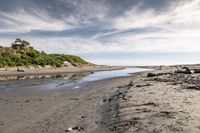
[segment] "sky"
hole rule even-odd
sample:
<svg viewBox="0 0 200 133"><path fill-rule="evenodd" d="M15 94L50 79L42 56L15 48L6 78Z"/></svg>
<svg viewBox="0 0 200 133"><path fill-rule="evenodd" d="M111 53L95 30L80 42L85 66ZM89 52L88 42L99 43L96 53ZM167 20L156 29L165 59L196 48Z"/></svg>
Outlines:
<svg viewBox="0 0 200 133"><path fill-rule="evenodd" d="M32 46L36 49L50 53L74 54L80 56L88 61L98 64L117 65L164 65L179 64L200 63L200 0L0 0L0 45L4 46L8 46L17 38L21 38L30 42Z"/></svg>

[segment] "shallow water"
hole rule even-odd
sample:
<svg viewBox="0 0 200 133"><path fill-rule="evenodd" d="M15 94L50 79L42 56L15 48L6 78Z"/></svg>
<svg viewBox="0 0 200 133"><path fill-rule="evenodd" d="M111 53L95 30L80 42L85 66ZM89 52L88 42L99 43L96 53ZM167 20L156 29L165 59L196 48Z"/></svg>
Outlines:
<svg viewBox="0 0 200 133"><path fill-rule="evenodd" d="M111 78L121 77L130 76L130 74L144 71L148 71L151 69L135 68L125 68L127 69L108 71L102 71L91 73L85 73L67 74L63 75L43 76L32 77L31 78L26 76L27 77L14 78L19 80L5 81L1 81L0 84L0 90L4 90L5 89L8 91L19 90L20 88L20 91L26 91L27 89L42 90L53 90L63 88L76 89L80 89L82 85L89 82L101 80Z"/></svg>
<svg viewBox="0 0 200 133"><path fill-rule="evenodd" d="M125 69L120 70L106 71L102 71L96 72L87 76L82 78L80 81L81 82L86 82L100 80L109 78L122 77L126 76L130 76L131 73L141 72L143 71L147 71L150 69L136 68L127 68Z"/></svg>

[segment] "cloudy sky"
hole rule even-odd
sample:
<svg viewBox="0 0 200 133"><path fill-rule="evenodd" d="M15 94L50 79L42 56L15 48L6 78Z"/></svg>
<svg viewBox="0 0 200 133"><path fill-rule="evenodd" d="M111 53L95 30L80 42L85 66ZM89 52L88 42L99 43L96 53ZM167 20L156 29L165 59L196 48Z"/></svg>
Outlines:
<svg viewBox="0 0 200 133"><path fill-rule="evenodd" d="M192 63L200 63L200 0L0 0L0 45L7 46L16 38L21 38L30 42L36 49L45 51L48 53L62 53L79 55L83 58L98 64L121 65L144 65L167 64Z"/></svg>

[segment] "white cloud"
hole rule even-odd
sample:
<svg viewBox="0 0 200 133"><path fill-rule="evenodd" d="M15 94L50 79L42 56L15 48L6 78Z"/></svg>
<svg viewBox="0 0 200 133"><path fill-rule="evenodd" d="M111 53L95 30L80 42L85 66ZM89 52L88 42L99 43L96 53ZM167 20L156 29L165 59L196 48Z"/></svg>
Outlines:
<svg viewBox="0 0 200 133"><path fill-rule="evenodd" d="M148 10L143 12L137 13L137 6L131 10L127 11L124 16L122 16L113 20L114 26L116 29L123 30L142 28L144 29L149 27L160 28L161 30L152 32L136 34L123 34L113 38L113 41L119 44L118 46L122 48L122 51L126 51L124 50L127 49L127 51L152 52L200 52L200 22L200 0L192 0L190 1L185 1L181 3L176 7L171 8L171 10L167 12L157 14L152 10Z"/></svg>
<svg viewBox="0 0 200 133"><path fill-rule="evenodd" d="M8 13L0 12L0 16L1 15L8 20L5 20L7 24L11 25L11 27L6 29L8 30L6 31L24 32L28 32L32 30L62 30L66 28L67 28L67 26L64 22L50 18L50 17L41 11L38 11L37 16L33 14L30 14L22 10L21 11L14 13Z"/></svg>
<svg viewBox="0 0 200 133"><path fill-rule="evenodd" d="M58 4L62 4L62 8L63 12L59 14L61 16L59 17L55 15L56 13L56 9L55 11L47 10L40 7L34 6L34 9L28 10L23 8L25 7L20 7L19 9L14 12L10 11L8 12L0 11L0 15L1 19L0 22L6 25L6 27L1 27L0 32L23 32L25 33L34 30L58 31L71 29L79 27L86 25L93 25L95 21L96 22L100 22L104 21L108 11L107 6L105 6L103 1L71 1L61 0L56 3ZM74 11L69 11L69 5L74 5L71 7L75 6L77 8L70 9ZM59 7L58 5L49 5L48 9L50 9L54 6ZM53 14L52 16L53 12L55 12L54 16ZM64 9L66 8L67 10Z"/></svg>
<svg viewBox="0 0 200 133"><path fill-rule="evenodd" d="M105 64L110 65L132 66L137 66L142 65L140 66L150 65L148 66L155 65L171 65L186 64L190 64L199 63L199 59L200 55L199 56L195 58L194 56L189 56L189 58L186 58L186 56L170 58L163 58L161 57L166 55L160 55L160 57L155 57L151 58L147 57L142 59L143 58L131 59L117 59L119 60L111 59L86 59L90 62L92 62L96 64L103 65Z"/></svg>
<svg viewBox="0 0 200 133"><path fill-rule="evenodd" d="M178 4L179 5L173 6L171 7L169 11L165 12L161 12L159 13L152 10L147 10L142 12L138 12L136 7L126 12L125 15L124 15L113 20L114 26L115 28L120 29L125 29L145 27L160 27L172 29L180 27L180 28L187 27L185 28L190 28L190 26L198 26L199 28L200 16L200 1L198 0L191 0L189 1L183 1Z"/></svg>

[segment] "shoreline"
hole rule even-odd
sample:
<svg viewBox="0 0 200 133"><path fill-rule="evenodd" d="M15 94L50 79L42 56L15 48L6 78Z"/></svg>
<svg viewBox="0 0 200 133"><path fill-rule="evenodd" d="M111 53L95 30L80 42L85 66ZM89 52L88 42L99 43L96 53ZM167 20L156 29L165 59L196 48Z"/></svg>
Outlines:
<svg viewBox="0 0 200 133"><path fill-rule="evenodd" d="M42 75L48 75L61 74L76 73L87 72L104 71L118 70L127 68L128 67L118 66L97 66L95 67L84 67L80 68L76 67L71 67L67 68L69 67L57 68L49 68L51 69L45 68L41 68L27 69L23 72L18 72L15 70L16 71L9 70L5 71L7 70L0 70L0 76L4 77L7 76L25 76Z"/></svg>

